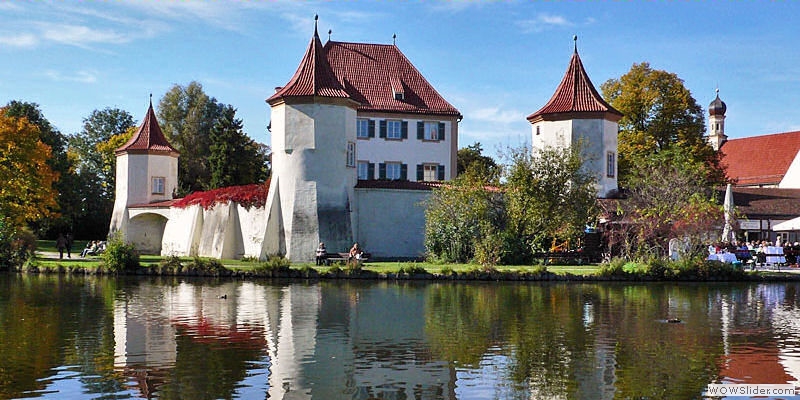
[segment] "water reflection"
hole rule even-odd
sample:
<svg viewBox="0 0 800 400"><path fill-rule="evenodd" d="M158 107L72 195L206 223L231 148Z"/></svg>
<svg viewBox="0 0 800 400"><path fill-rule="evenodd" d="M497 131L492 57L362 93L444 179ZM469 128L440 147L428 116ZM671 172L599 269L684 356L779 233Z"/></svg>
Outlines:
<svg viewBox="0 0 800 400"><path fill-rule="evenodd" d="M797 284L538 284L488 283L290 282L166 279L115 279L54 276L4 275L0 277L0 398L159 398L382 399L649 398L699 398L708 383L797 383L800 376L800 313Z"/></svg>

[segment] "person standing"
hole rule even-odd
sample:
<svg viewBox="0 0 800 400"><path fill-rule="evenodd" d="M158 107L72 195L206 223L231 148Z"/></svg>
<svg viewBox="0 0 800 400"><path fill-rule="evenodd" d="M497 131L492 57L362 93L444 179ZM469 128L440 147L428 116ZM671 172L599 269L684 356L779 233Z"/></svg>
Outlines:
<svg viewBox="0 0 800 400"><path fill-rule="evenodd" d="M58 249L59 253L59 259L63 259L64 250L66 249L67 245L67 241L63 234L59 233L59 235L57 239L56 240L56 248Z"/></svg>
<svg viewBox="0 0 800 400"><path fill-rule="evenodd" d="M65 236L66 246L66 250L67 255L71 260L71 250L73 243L72 233L67 233L66 238Z"/></svg>

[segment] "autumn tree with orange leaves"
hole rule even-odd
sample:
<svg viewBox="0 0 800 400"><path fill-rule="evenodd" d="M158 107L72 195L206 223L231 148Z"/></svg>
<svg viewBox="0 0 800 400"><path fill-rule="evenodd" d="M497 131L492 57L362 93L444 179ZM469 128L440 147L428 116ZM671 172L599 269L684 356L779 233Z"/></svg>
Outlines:
<svg viewBox="0 0 800 400"><path fill-rule="evenodd" d="M48 164L51 154L51 148L42 142L38 128L28 122L27 118L7 117L4 109L0 109L0 179L3 183L0 187L0 217L12 227L22 227L27 223L53 215L56 206L54 185L58 177Z"/></svg>

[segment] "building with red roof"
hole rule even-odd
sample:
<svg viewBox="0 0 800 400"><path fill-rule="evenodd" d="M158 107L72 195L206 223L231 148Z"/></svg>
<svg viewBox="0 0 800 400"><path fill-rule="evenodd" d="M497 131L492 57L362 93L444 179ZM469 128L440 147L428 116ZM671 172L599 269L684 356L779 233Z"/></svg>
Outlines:
<svg viewBox="0 0 800 400"><path fill-rule="evenodd" d="M577 50L577 37L575 37L576 45L566 72L550 100L542 108L526 117L532 126L532 147L537 148L581 145L589 170L596 172L598 198L613 197L617 192L617 166L618 122L623 115L604 100L595 88L585 70Z"/></svg>

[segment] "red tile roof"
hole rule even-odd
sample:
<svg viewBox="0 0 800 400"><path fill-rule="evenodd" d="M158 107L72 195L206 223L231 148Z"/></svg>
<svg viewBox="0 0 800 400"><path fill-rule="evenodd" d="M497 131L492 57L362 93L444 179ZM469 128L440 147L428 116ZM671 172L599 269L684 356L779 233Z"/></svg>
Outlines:
<svg viewBox="0 0 800 400"><path fill-rule="evenodd" d="M568 113L608 113L607 117L618 119L624 115L614 108L603 99L594 87L583 66L576 49L573 54L568 68L561 82L549 102L540 109L526 118L532 122L544 116L549 115Z"/></svg>
<svg viewBox="0 0 800 400"><path fill-rule="evenodd" d="M295 97L316 96L336 98L350 98L349 94L344 89L329 65L315 25L315 30L306 52L295 73L288 83L267 100L270 104L286 97Z"/></svg>
<svg viewBox="0 0 800 400"><path fill-rule="evenodd" d="M332 69L352 98L360 103L359 111L416 113L461 116L458 110L443 98L395 45L338 42L328 41L325 46L326 55ZM395 93L403 93L403 99L395 99Z"/></svg>
<svg viewBox="0 0 800 400"><path fill-rule="evenodd" d="M461 116L458 110L445 100L410 62L395 45L337 42L329 41L322 47L316 28L314 35L298 68L291 80L267 100L271 104L289 97L304 97L315 96L335 98L347 98L359 103L358 111L413 113L420 114ZM402 99L395 98L395 93L402 93Z"/></svg>
<svg viewBox="0 0 800 400"><path fill-rule="evenodd" d="M130 153L168 153L177 156L179 153L166 139L159 126L151 102L142 124L134 136L123 145L115 150L115 154Z"/></svg>
<svg viewBox="0 0 800 400"><path fill-rule="evenodd" d="M728 140L719 148L722 153L722 163L727 167L727 176L739 186L770 185L776 185L781 181L800 150L800 131L791 132Z"/></svg>

